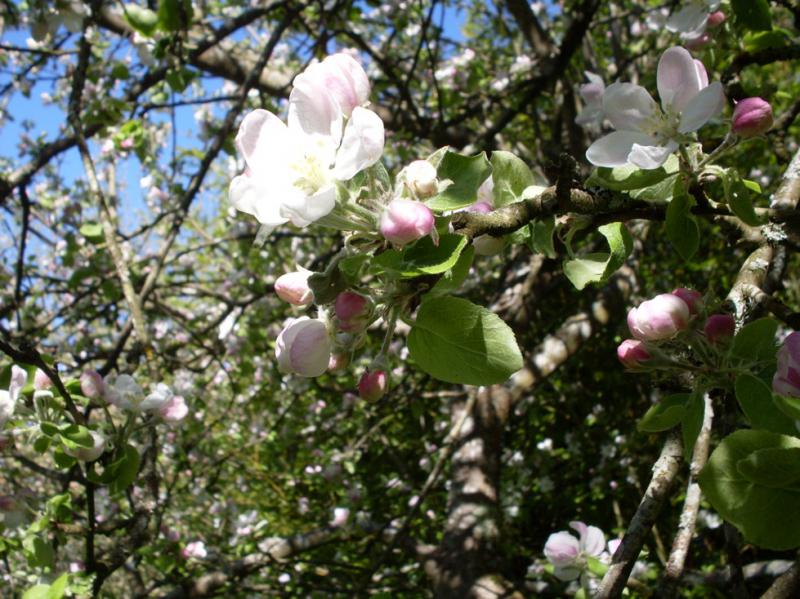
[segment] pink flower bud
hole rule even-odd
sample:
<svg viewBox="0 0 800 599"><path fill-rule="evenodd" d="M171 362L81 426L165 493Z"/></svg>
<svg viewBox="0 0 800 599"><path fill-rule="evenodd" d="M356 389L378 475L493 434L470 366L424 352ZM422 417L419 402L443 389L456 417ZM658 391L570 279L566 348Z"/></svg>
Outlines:
<svg viewBox="0 0 800 599"><path fill-rule="evenodd" d="M279 298L286 302L296 306L305 306L312 302L314 297L308 283L309 276L314 273L310 271L302 270L284 274L275 281L274 289Z"/></svg>
<svg viewBox="0 0 800 599"><path fill-rule="evenodd" d="M382 215L380 223L380 232L387 240L396 245L401 246L407 244L430 234L434 225L434 216L430 209L422 203L416 201L403 199L395 199L390 202Z"/></svg>
<svg viewBox="0 0 800 599"><path fill-rule="evenodd" d="M337 296L334 307L340 330L347 332L357 332L364 329L372 315L373 311L373 306L371 301L367 297L351 291L344 291Z"/></svg>
<svg viewBox="0 0 800 599"><path fill-rule="evenodd" d="M319 320L313 320L307 317L296 319L290 319L285 327L278 336L276 344L276 353L279 369L285 373L294 373L304 377L314 377L319 376L325 372L329 363L331 351L331 344L325 324Z"/></svg>
<svg viewBox="0 0 800 599"><path fill-rule="evenodd" d="M695 37L686 40L685 43L686 48L690 50L699 50L706 46L711 40L711 36L706 32L705 32Z"/></svg>
<svg viewBox="0 0 800 599"><path fill-rule="evenodd" d="M687 327L690 317L690 311L686 302L675 294L660 294L652 299L644 302L638 308L634 308L628 313L627 322L630 330L635 338L644 341L656 341L671 338Z"/></svg>
<svg viewBox="0 0 800 599"><path fill-rule="evenodd" d="M405 169L405 176L407 184L417 197L424 198L430 197L437 193L438 189L437 173L436 169L431 163L426 160L417 160L410 163Z"/></svg>
<svg viewBox="0 0 800 599"><path fill-rule="evenodd" d="M739 101L735 106L732 119L732 131L739 136L747 138L759 135L770 129L773 123L773 114L771 105L766 101L758 97L752 97Z"/></svg>
<svg viewBox="0 0 800 599"><path fill-rule="evenodd" d="M795 397L800 397L800 332L792 332L785 340L783 345L777 353L777 369L773 379L772 386L774 393L781 395Z"/></svg>
<svg viewBox="0 0 800 599"><path fill-rule="evenodd" d="M104 382L100 374L92 370L87 370L82 373L80 380L81 391L84 396L90 399L98 399L102 397L104 392Z"/></svg>
<svg viewBox="0 0 800 599"><path fill-rule="evenodd" d="M617 355L620 361L626 368L634 370L642 367L642 363L651 359L651 356L643 342L638 340L626 339L617 347Z"/></svg>
<svg viewBox="0 0 800 599"><path fill-rule="evenodd" d="M485 214L492 212L494 209L490 203L486 201L478 201L473 204L467 208L467 211L480 213Z"/></svg>
<svg viewBox="0 0 800 599"><path fill-rule="evenodd" d="M710 14L709 13L707 24L710 27L716 27L720 25L725 22L726 16L724 12L720 11L716 11Z"/></svg>
<svg viewBox="0 0 800 599"><path fill-rule="evenodd" d="M701 294L697 291L686 288L678 288L672 291L672 294L678 297L684 301L688 307L691 314L696 315L702 311L704 304Z"/></svg>
<svg viewBox="0 0 800 599"><path fill-rule="evenodd" d="M53 384L49 377L40 369L37 368L35 372L34 377L33 383L34 389L39 391L49 389Z"/></svg>
<svg viewBox="0 0 800 599"><path fill-rule="evenodd" d="M362 376L358 384L359 397L367 401L374 402L381 398L385 393L387 389L387 377L385 372L381 370L370 372L365 372Z"/></svg>
<svg viewBox="0 0 800 599"><path fill-rule="evenodd" d="M715 314L708 317L704 327L704 332L709 342L713 344L726 341L734 336L735 330L735 320L733 316L728 314Z"/></svg>

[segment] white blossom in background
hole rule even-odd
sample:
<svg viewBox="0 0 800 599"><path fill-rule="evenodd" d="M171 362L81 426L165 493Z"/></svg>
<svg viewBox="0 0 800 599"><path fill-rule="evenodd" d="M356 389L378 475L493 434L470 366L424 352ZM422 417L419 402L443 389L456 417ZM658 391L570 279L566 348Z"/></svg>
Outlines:
<svg viewBox="0 0 800 599"><path fill-rule="evenodd" d="M721 4L720 0L690 0L683 3L682 7L677 11L672 14L666 22L666 28L670 31L680 34L681 39L689 41L699 39L705 32L710 14L717 10Z"/></svg>
<svg viewBox="0 0 800 599"><path fill-rule="evenodd" d="M606 88L603 79L598 75L588 71L583 72L590 83L581 84L579 88L579 93L584 103L584 107L574 121L579 125L584 126L601 123L603 119L603 96Z"/></svg>
<svg viewBox="0 0 800 599"><path fill-rule="evenodd" d="M605 167L621 166L629 163L643 169L659 168L681 144L692 142L693 133L721 112L726 98L720 82L709 85L705 68L683 47L673 47L664 52L658 64L657 82L661 104L660 108L645 88L631 83L616 83L608 87L603 95L603 112L616 130L596 141L587 150L586 157L593 165Z"/></svg>
<svg viewBox="0 0 800 599"><path fill-rule="evenodd" d="M606 544L604 533L597 527L589 526L579 521L574 521L569 523L571 528L579 533L579 538L566 531L560 531L552 534L548 537L544 549L545 556L555 568L554 575L561 580L566 581L577 579L585 568L587 557L601 558L605 550Z"/></svg>
<svg viewBox="0 0 800 599"><path fill-rule="evenodd" d="M304 227L330 213L335 206L336 194L335 182L348 180L360 171L375 163L383 153L384 135L383 123L377 114L362 106L367 102L370 88L366 73L349 54L339 53L311 66L295 78L289 100L288 125L271 112L261 109L250 112L243 121L236 138L236 144L247 165L245 172L232 180L230 187L230 201L236 209L254 215L268 230L290 221L296 226Z"/></svg>
<svg viewBox="0 0 800 599"><path fill-rule="evenodd" d="M18 366L12 366L10 383L8 390L0 390L0 430L14 413L21 391L25 384L27 377L26 371Z"/></svg>

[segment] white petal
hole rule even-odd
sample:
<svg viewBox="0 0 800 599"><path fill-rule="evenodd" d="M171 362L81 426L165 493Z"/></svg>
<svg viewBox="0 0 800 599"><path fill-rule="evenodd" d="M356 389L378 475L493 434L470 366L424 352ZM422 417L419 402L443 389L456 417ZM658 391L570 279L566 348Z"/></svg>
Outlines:
<svg viewBox="0 0 800 599"><path fill-rule="evenodd" d="M687 50L681 47L672 47L664 52L659 61L657 73L657 82L660 99L665 111L671 109L675 112L681 112L692 98L702 89L702 82L693 58Z"/></svg>
<svg viewBox="0 0 800 599"><path fill-rule="evenodd" d="M725 97L723 87L720 82L716 82L705 88L692 98L682 113L679 128L679 133L686 133L695 131L701 127L711 119L720 114L723 108L725 101Z"/></svg>
<svg viewBox="0 0 800 599"><path fill-rule="evenodd" d="M320 78L314 75L312 70L312 74L302 73L295 78L292 91L289 98L288 123L289 128L296 131L301 131L309 136L319 136L331 138L335 146L341 140L343 113L338 103L332 94L328 92Z"/></svg>
<svg viewBox="0 0 800 599"><path fill-rule="evenodd" d="M261 169L266 164L285 157L287 145L290 144L289 133L285 124L276 116L270 112L262 109L257 109L247 114L240 125L235 141L238 149L251 169Z"/></svg>
<svg viewBox="0 0 800 599"><path fill-rule="evenodd" d="M602 107L598 104L586 105L574 120L576 124L583 126L599 121L602 116Z"/></svg>
<svg viewBox="0 0 800 599"><path fill-rule="evenodd" d="M27 372L22 368L16 365L12 366L9 388L8 391L9 395L14 403L18 400L20 393L26 382L27 378Z"/></svg>
<svg viewBox="0 0 800 599"><path fill-rule="evenodd" d="M703 63L699 59L694 59L695 64L697 71L701 89L703 89L709 85L708 75Z"/></svg>
<svg viewBox="0 0 800 599"><path fill-rule="evenodd" d="M621 166L628 163L628 157L634 144L649 145L656 143L653 138L643 133L628 131L616 131L601 138L593 143L588 149L586 153L587 160L596 166L607 167Z"/></svg>
<svg viewBox="0 0 800 599"><path fill-rule="evenodd" d="M606 116L618 130L631 131L641 131L644 125L659 108L645 88L629 83L614 83L606 89L602 99L602 107Z"/></svg>
<svg viewBox="0 0 800 599"><path fill-rule="evenodd" d="M602 530L594 526L588 526L585 533L581 534L581 545L584 552L595 557L597 557L601 555L605 549L605 538Z"/></svg>
<svg viewBox="0 0 800 599"><path fill-rule="evenodd" d="M291 221L295 226L304 227L330 213L335 206L336 190L335 185L330 185L309 196L296 189L291 193L287 193L282 199L280 210L280 214Z"/></svg>
<svg viewBox="0 0 800 599"><path fill-rule="evenodd" d="M263 225L274 228L289 220L280 214L280 201L277 195L280 191L273 189L273 195L268 191L261 190L256 178L247 174L243 174L234 178L231 182L229 190L229 198L231 203L236 209L255 216Z"/></svg>
<svg viewBox="0 0 800 599"><path fill-rule="evenodd" d="M350 117L354 108L367 102L370 92L370 84L366 73L359 63L347 53L338 53L326 57L321 64L326 89L337 101L345 116Z"/></svg>
<svg viewBox="0 0 800 599"><path fill-rule="evenodd" d="M678 144L670 140L666 145L662 146L648 144L642 145L635 143L632 148L628 159L630 163L642 169L648 170L658 168L664 164L669 156L678 148Z"/></svg>
<svg viewBox="0 0 800 599"><path fill-rule="evenodd" d="M384 129L383 122L377 114L370 110L357 106L353 111L344 133L342 143L337 153L335 166L333 172L334 177L340 180L347 180L351 178L358 172L378 161L383 152L384 142Z"/></svg>
<svg viewBox="0 0 800 599"><path fill-rule="evenodd" d="M666 28L671 31L685 34L696 31L702 27L704 28L707 21L709 12L706 7L696 3L689 3L670 17L666 24Z"/></svg>

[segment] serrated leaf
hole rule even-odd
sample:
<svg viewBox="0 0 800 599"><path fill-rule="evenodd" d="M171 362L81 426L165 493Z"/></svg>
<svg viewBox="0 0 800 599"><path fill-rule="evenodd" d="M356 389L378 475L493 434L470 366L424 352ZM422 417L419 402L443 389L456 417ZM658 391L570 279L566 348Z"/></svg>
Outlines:
<svg viewBox="0 0 800 599"><path fill-rule="evenodd" d="M747 480L756 484L772 488L785 488L797 486L800 481L800 447L794 448L769 448L756 451L752 453L745 458L737 462L737 469Z"/></svg>
<svg viewBox="0 0 800 599"><path fill-rule="evenodd" d="M599 167L595 169L585 183L586 187L598 186L615 191L631 191L650 187L657 184L678 171L679 163L677 157L673 155L666 160L665 164L657 169L642 169L630 164L613 168Z"/></svg>
<svg viewBox="0 0 800 599"><path fill-rule="evenodd" d="M372 261L372 267L394 272L402 278L413 278L418 276L440 274L454 267L458 260L461 253L467 245L467 238L461 235L446 233L440 236L438 245L434 245L433 239L427 236L401 251L395 250L388 250L375 257Z"/></svg>
<svg viewBox="0 0 800 599"><path fill-rule="evenodd" d="M466 300L449 296L434 298L422 304L408 338L408 346L411 357L423 371L438 379L446 382L473 385L489 385L503 382L523 365L522 357L513 332L497 315Z"/></svg>
<svg viewBox="0 0 800 599"><path fill-rule="evenodd" d="M688 393L670 395L664 398L654 405L649 408L637 425L637 429L643 432L648 432L653 433L665 431L679 424L683 419L686 412L686 406L692 396Z"/></svg>
<svg viewBox="0 0 800 599"><path fill-rule="evenodd" d="M529 244L530 248L533 253L542 254L548 258L553 259L557 257L553 239L556 227L555 216L551 216L543 219L535 219L529 224L531 233L529 239Z"/></svg>
<svg viewBox="0 0 800 599"><path fill-rule="evenodd" d="M693 199L682 189L678 192L681 183L676 183L673 197L667 206L666 213L666 230L668 238L680 256L687 261L695 254L699 246L699 229L694 216L690 213L690 209L693 204Z"/></svg>
<svg viewBox="0 0 800 599"><path fill-rule="evenodd" d="M444 295L452 292L458 289L466 278L473 261L475 251L473 246L469 244L462 252L458 260L453 268L443 274L430 291L423 297L423 301L439 295Z"/></svg>
<svg viewBox="0 0 800 599"><path fill-rule="evenodd" d="M525 162L512 153L505 151L493 151L490 160L492 168L494 208L498 208L520 200L525 189L535 184L535 178Z"/></svg>
<svg viewBox="0 0 800 599"><path fill-rule="evenodd" d="M684 459L690 463L693 454L694 446L701 431L704 418L705 407L705 403L702 392L695 392L690 395L689 400L686 405L686 411L682 423L682 429L681 429L683 444Z"/></svg>
<svg viewBox="0 0 800 599"><path fill-rule="evenodd" d="M449 180L454 182L437 195L425 202L428 207L435 211L452 210L468 206L476 201L478 188L488 177L492 173L492 168L484 152L474 156L464 156L448 149L437 169L437 176L440 181Z"/></svg>
<svg viewBox="0 0 800 599"><path fill-rule="evenodd" d="M731 356L744 361L762 361L774 359L777 349L775 342L775 336L778 326L776 321L767 317L749 323L743 327L736 335L730 350Z"/></svg>
<svg viewBox="0 0 800 599"><path fill-rule="evenodd" d="M563 265L565 275L578 290L583 289L587 284L602 282L608 279L616 270L622 266L633 248L633 240L624 223L611 223L597 228L599 232L605 237L610 249L610 253L592 253L577 259L566 260Z"/></svg>
<svg viewBox="0 0 800 599"><path fill-rule="evenodd" d="M742 373L735 380L735 393L737 401L752 427L778 433L793 435L797 433L794 421L785 415L776 405L773 401L773 395L770 387L760 379L750 374Z"/></svg>
<svg viewBox="0 0 800 599"><path fill-rule="evenodd" d="M762 224L755 212L749 190L737 173L732 173L729 169L723 179L723 181L727 203L734 214L743 222L751 226L758 226Z"/></svg>
<svg viewBox="0 0 800 599"><path fill-rule="evenodd" d="M140 457L138 452L134 446L127 444L121 451L116 460L109 465L108 469L111 478L110 491L114 493L122 492L130 486L136 478L139 469L140 461Z"/></svg>

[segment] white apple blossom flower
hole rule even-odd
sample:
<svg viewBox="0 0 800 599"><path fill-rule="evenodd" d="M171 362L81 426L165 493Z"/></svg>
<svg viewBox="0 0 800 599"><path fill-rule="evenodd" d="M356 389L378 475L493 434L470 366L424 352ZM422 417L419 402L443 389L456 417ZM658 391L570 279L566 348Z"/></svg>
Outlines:
<svg viewBox="0 0 800 599"><path fill-rule="evenodd" d="M603 96L606 88L603 79L598 75L588 71L583 72L590 83L581 84L579 88L579 93L584 103L584 107L574 121L579 125L584 126L602 121L603 117Z"/></svg>
<svg viewBox="0 0 800 599"><path fill-rule="evenodd" d="M18 366L12 365L10 382L8 390L0 390L0 429L2 429L6 422L14 413L18 399L27 379L27 375L26 371Z"/></svg>
<svg viewBox="0 0 800 599"><path fill-rule="evenodd" d="M106 376L104 383L104 397L107 402L123 410L135 410L141 402L143 398L143 391L131 375L122 374L117 376L111 375Z"/></svg>
<svg viewBox="0 0 800 599"><path fill-rule="evenodd" d="M572 521L569 526L580 534L578 539L567 531L561 531L554 533L549 536L544 549L545 556L555 567L554 575L561 580L568 581L578 578L586 565L586 557L592 557L599 558L603 555L606 545L604 534L599 528L587 525L579 521Z"/></svg>
<svg viewBox="0 0 800 599"><path fill-rule="evenodd" d="M705 32L708 22L709 15L718 9L720 5L720 0L689 0L683 4L681 8L670 16L666 23L666 28L670 31L680 34L681 39L689 41L697 39Z"/></svg>
<svg viewBox="0 0 800 599"><path fill-rule="evenodd" d="M642 169L654 169L660 167L681 144L692 141L693 133L722 111L725 98L721 83L717 82L709 85L705 68L683 47L673 47L664 52L658 64L657 82L661 104L661 108L643 87L629 83L616 83L608 87L603 96L603 113L617 130L594 142L586 152L587 159L596 166L609 167L621 166L630 163Z"/></svg>
<svg viewBox="0 0 800 599"><path fill-rule="evenodd" d="M296 77L289 101L288 124L284 124L277 116L263 109L254 110L244 118L236 138L237 145L247 164L245 172L231 181L230 199L233 207L256 217L268 230L290 221L296 226L304 227L330 213L335 206L336 194L335 182L347 180L379 159L383 152L384 128L380 116L363 106L369 96L369 83L362 68L350 55L340 53L312 66Z"/></svg>

